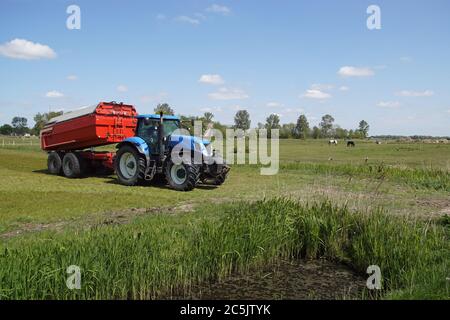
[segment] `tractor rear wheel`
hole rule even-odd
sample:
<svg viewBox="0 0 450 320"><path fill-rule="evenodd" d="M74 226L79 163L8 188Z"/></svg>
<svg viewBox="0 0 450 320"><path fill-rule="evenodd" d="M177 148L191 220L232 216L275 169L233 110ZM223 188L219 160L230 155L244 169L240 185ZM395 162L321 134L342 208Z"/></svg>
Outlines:
<svg viewBox="0 0 450 320"><path fill-rule="evenodd" d="M62 164L62 169L65 176L69 178L77 178L81 176L82 172L82 165L80 160L78 156L74 153L70 152L71 153L66 153L63 159Z"/></svg>
<svg viewBox="0 0 450 320"><path fill-rule="evenodd" d="M183 163L181 164L175 164L170 160L166 167L165 174L167 180L170 186L174 189L178 191L189 191L195 188L199 179L200 172L198 166Z"/></svg>
<svg viewBox="0 0 450 320"><path fill-rule="evenodd" d="M133 146L127 145L123 145L119 150L116 155L114 163L114 167L120 184L129 186L133 186L138 184L144 181L145 172L146 166L146 162L144 157Z"/></svg>
<svg viewBox="0 0 450 320"><path fill-rule="evenodd" d="M49 173L52 174L57 175L61 174L62 170L62 161L60 155L56 152L54 151L49 153L47 162L48 168Z"/></svg>

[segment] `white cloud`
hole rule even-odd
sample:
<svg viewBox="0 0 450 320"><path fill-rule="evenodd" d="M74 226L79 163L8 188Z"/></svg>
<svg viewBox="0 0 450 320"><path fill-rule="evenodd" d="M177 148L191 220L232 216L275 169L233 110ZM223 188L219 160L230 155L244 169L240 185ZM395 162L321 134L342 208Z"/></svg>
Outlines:
<svg viewBox="0 0 450 320"><path fill-rule="evenodd" d="M205 74L200 77L199 82L207 84L216 85L220 85L224 83L224 81L220 75L216 74Z"/></svg>
<svg viewBox="0 0 450 320"><path fill-rule="evenodd" d="M316 90L324 91L331 90L334 88L334 85L326 84L313 84L312 86L311 84L311 89Z"/></svg>
<svg viewBox="0 0 450 320"><path fill-rule="evenodd" d="M222 108L220 107L203 107L205 108L200 108L200 111L205 112L222 112Z"/></svg>
<svg viewBox="0 0 450 320"><path fill-rule="evenodd" d="M205 20L207 18L204 14L200 13L195 13L194 16L200 19Z"/></svg>
<svg viewBox="0 0 450 320"><path fill-rule="evenodd" d="M285 111L283 112L288 113L304 113L305 110L301 108L287 108L283 110Z"/></svg>
<svg viewBox="0 0 450 320"><path fill-rule="evenodd" d="M246 99L249 97L247 93L240 89L235 89L237 88L231 89L223 87L216 92L212 93L208 95L210 99L217 100L233 100Z"/></svg>
<svg viewBox="0 0 450 320"><path fill-rule="evenodd" d="M350 89L350 88L346 86L342 86L338 89L341 91L349 91Z"/></svg>
<svg viewBox="0 0 450 320"><path fill-rule="evenodd" d="M231 13L231 9L225 6L216 4L214 4L212 5L205 10L209 12L217 13L225 15L227 15Z"/></svg>
<svg viewBox="0 0 450 320"><path fill-rule="evenodd" d="M332 97L330 94L317 89L309 89L301 96L303 97L313 99L323 100L328 99Z"/></svg>
<svg viewBox="0 0 450 320"><path fill-rule="evenodd" d="M65 79L72 81L78 80L78 77L75 75L70 75Z"/></svg>
<svg viewBox="0 0 450 320"><path fill-rule="evenodd" d="M370 68L366 67L362 67L344 66L339 69L338 74L344 77L365 77L372 76L376 73Z"/></svg>
<svg viewBox="0 0 450 320"><path fill-rule="evenodd" d="M54 90L48 92L44 95L48 98L60 98L64 96L64 94L58 91Z"/></svg>
<svg viewBox="0 0 450 320"><path fill-rule="evenodd" d="M281 103L277 102L270 102L265 106L272 108L276 107L280 107L283 106Z"/></svg>
<svg viewBox="0 0 450 320"><path fill-rule="evenodd" d="M156 15L156 19L159 20L164 20L166 19L166 15L161 13L160 13Z"/></svg>
<svg viewBox="0 0 450 320"><path fill-rule="evenodd" d="M409 97L426 97L433 96L434 94L434 92L432 90L418 91L403 90L398 92L397 93L398 96Z"/></svg>
<svg viewBox="0 0 450 320"><path fill-rule="evenodd" d="M377 106L387 108L395 108L400 106L400 102L396 101L380 101L377 105Z"/></svg>
<svg viewBox="0 0 450 320"><path fill-rule="evenodd" d="M120 85L118 86L117 87L117 91L123 93L123 92L127 92L128 91L128 87L124 85Z"/></svg>
<svg viewBox="0 0 450 320"><path fill-rule="evenodd" d="M187 23L194 25L199 25L200 23L200 21L199 20L188 16L183 15L181 16L177 16L175 20L180 22Z"/></svg>
<svg viewBox="0 0 450 320"><path fill-rule="evenodd" d="M165 100L166 100L168 96L168 93L164 91L163 91L153 95L145 95L140 98L141 102L144 103L151 103L149 102L162 103L164 99Z"/></svg>
<svg viewBox="0 0 450 320"><path fill-rule="evenodd" d="M400 61L404 63L409 63L413 62L413 58L408 56L404 56L400 58Z"/></svg>
<svg viewBox="0 0 450 320"><path fill-rule="evenodd" d="M13 40L0 45L0 54L9 58L18 59L30 60L37 59L51 59L56 58L56 53L49 46L36 43L23 39L17 39L17 38Z"/></svg>

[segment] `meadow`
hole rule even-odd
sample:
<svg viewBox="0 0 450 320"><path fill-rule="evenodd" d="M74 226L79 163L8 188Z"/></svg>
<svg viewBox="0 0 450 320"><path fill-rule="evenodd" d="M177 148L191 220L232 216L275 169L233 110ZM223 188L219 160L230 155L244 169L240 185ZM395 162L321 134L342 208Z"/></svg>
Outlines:
<svg viewBox="0 0 450 320"><path fill-rule="evenodd" d="M219 187L201 186L189 193L176 192L162 185L127 187L117 184L114 176L98 176L74 180L46 174L46 155L32 139L24 142L0 144L0 280L0 299L79 299L123 299L168 298L173 294L188 293L195 284L223 279L237 272L244 272L281 259L311 259L324 258L348 265L357 273L364 275L368 265L379 265L383 274L383 289L377 298L450 298L448 281L450 192L450 144L399 143L391 142L378 145L371 141L356 141L356 147L330 146L323 140L280 140L280 172L274 176L260 176L258 166L234 165L226 183ZM83 285L81 290L69 291L65 284L67 265L80 265L83 271Z"/></svg>

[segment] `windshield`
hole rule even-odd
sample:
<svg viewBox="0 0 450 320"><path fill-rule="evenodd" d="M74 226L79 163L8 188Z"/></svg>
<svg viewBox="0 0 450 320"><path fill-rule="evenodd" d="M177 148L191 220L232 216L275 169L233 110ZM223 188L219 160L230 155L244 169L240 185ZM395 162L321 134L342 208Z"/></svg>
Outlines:
<svg viewBox="0 0 450 320"><path fill-rule="evenodd" d="M180 128L180 122L177 120L164 120L163 123L164 131L164 135L166 138L169 134L170 135L176 130Z"/></svg>

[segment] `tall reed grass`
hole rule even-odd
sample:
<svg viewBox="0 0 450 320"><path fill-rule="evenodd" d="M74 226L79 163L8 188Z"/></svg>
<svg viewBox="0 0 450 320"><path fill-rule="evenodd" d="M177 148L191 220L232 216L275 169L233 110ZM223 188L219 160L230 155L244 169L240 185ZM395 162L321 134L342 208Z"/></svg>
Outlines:
<svg viewBox="0 0 450 320"><path fill-rule="evenodd" d="M383 278L383 298L449 298L448 278L449 247L448 230L440 224L406 220L400 217L391 217L381 211L371 212L352 212L345 207L337 207L328 202L303 205L293 200L277 198L250 203L217 206L221 218L205 218L206 212L199 211L179 224L179 217L160 215L140 219L127 225L99 227L87 231L58 234L47 233L6 243L0 249L0 299L141 299L170 297L172 293L188 293L193 284L225 278L235 272L243 272L266 265L281 258L297 259L302 258L313 259L321 257L349 264L357 272L364 274L368 266L374 264L380 266ZM79 265L82 270L82 285L80 290L69 290L66 286L66 268L70 265Z"/></svg>

